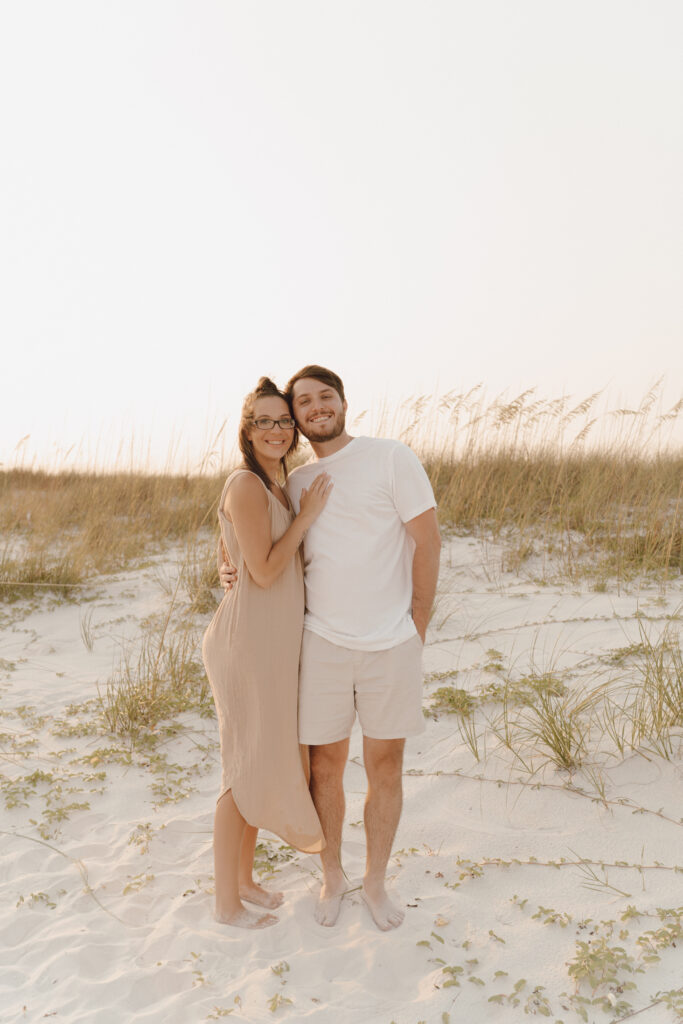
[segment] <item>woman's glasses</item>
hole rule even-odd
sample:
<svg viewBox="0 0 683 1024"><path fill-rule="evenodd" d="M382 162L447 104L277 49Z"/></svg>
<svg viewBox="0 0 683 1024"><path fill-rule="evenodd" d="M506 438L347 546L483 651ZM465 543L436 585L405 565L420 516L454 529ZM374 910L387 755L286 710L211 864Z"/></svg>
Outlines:
<svg viewBox="0 0 683 1024"><path fill-rule="evenodd" d="M265 417L260 417L252 422L259 430L266 430L273 429L276 424L283 430L294 428L295 422L293 418L288 416L284 416L277 420Z"/></svg>

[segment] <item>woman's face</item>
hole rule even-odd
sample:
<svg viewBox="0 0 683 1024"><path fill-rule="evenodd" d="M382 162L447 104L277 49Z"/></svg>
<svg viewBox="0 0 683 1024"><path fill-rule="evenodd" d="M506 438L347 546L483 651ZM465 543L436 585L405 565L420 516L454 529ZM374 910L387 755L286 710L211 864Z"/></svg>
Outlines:
<svg viewBox="0 0 683 1024"><path fill-rule="evenodd" d="M286 454L293 443L294 435L294 424L287 403L282 399L275 396L269 396L256 399L253 411L253 418L248 433L255 455L259 458L264 458L269 460L282 458ZM281 427L277 421L286 419L291 421L292 427ZM272 426L259 426L259 421L266 420L276 421Z"/></svg>

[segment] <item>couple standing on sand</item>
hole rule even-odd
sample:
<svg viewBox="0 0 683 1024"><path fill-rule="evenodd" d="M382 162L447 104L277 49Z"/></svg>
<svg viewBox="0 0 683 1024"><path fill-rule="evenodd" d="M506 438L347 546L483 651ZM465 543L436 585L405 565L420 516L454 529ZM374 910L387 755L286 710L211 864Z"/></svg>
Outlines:
<svg viewBox="0 0 683 1024"><path fill-rule="evenodd" d="M246 909L243 900L270 910L282 903L282 894L265 891L252 877L257 830L266 827L297 849L322 856L323 881L314 916L321 925L335 924L347 885L340 858L344 809L343 775L356 711L361 724L368 789L364 813L368 860L361 892L379 929L399 927L405 914L385 893L385 874L402 807L402 763L405 738L423 732L421 653L438 577L440 541L432 487L418 459L407 446L392 440L348 436L345 427L346 402L342 380L329 369L311 364L293 376L282 393L265 377L245 399L238 434L243 463L226 480L218 508L224 557L220 580L227 591L206 633L202 651L216 706L221 744L222 782L215 813L214 844L217 920L253 929L277 923L276 915ZM299 431L309 440L316 457L288 475L286 457L297 445Z"/></svg>

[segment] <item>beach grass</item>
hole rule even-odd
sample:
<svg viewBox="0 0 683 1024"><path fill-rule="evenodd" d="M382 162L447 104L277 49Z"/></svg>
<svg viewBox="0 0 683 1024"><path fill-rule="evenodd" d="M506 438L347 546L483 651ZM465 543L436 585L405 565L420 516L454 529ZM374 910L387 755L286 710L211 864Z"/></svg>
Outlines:
<svg viewBox="0 0 683 1024"><path fill-rule="evenodd" d="M88 471L51 474L44 471L11 469L0 472L0 534L4 546L0 556L0 595L6 600L16 597L16 587L79 583L100 573L111 573L139 563L152 552L159 552L167 542L187 541L209 522L213 528L221 484L219 476L192 476Z"/></svg>
<svg viewBox="0 0 683 1024"><path fill-rule="evenodd" d="M599 589L609 577L621 582L639 573L656 573L664 582L683 571L683 450L664 442L683 409L683 401L664 413L656 409L657 386L633 410L615 409L593 416L599 392L575 404L568 398L538 401L532 388L511 400L499 398L487 403L478 388L464 395L424 396L403 404L391 418L385 415L378 424L378 433L403 438L421 456L435 491L442 527L504 542L503 570L519 571L534 554L542 554L549 571L571 581L590 575ZM10 601L40 587L68 594L69 588L96 576L136 565L169 542L187 544L185 586L194 591L196 608L210 607L209 592L217 583L214 567L217 501L229 467L196 475L141 472L52 472L21 468L0 470L0 600Z"/></svg>
<svg viewBox="0 0 683 1024"><path fill-rule="evenodd" d="M536 552L549 556L561 577L571 580L589 575L624 580L643 572L657 572L665 579L683 571L683 450L670 442L671 429L683 413L683 400L662 413L656 402L662 382L657 382L635 409L608 409L597 415L598 392L575 404L568 397L540 401L530 389L510 401L500 398L488 404L476 392L443 397L437 413L426 416L421 436L418 422L399 432L421 452L437 498L441 521L445 526L505 540L505 569L516 571Z"/></svg>
<svg viewBox="0 0 683 1024"><path fill-rule="evenodd" d="M640 641L627 650L611 652L603 671L596 663L581 684L563 682L562 675L551 666L545 672L533 669L521 674L511 665L495 663L496 682L489 681L486 674L493 668L485 665L476 684L468 683L467 689L449 684L430 691L430 715L454 714L461 739L477 763L485 759L486 751L504 750L512 755L516 769L532 777L549 764L570 779L581 773L592 792L604 800L602 771L611 764L618 763L633 754L675 761L683 754L683 656L679 639L681 608L655 636L643 621L638 620ZM440 680L427 677L427 686Z"/></svg>
<svg viewBox="0 0 683 1024"><path fill-rule="evenodd" d="M213 712L213 700L198 652L198 638L192 630L148 629L144 631L134 648L123 652L114 671L107 681L105 690L100 695L100 713L104 730L113 734L129 738L134 742L149 738L160 722L172 721L180 712L193 710L205 715Z"/></svg>

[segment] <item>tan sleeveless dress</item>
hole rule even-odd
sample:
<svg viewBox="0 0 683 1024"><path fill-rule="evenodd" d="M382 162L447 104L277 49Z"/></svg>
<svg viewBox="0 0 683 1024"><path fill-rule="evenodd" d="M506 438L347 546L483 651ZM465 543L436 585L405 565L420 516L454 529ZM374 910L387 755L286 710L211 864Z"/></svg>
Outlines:
<svg viewBox="0 0 683 1024"><path fill-rule="evenodd" d="M221 796L230 790L243 818L251 825L272 831L294 847L309 853L319 852L325 845L319 820L310 795L303 768L297 733L298 674L304 610L303 568L299 552L269 588L260 588L252 579L243 558L232 523L224 516L223 507L228 489L239 474L249 470L236 470L227 479L220 500L218 514L224 548L238 571L238 584L226 593L205 634L202 649L204 664L212 689L218 719L222 767ZM272 541L277 541L291 524L293 516L267 488Z"/></svg>

